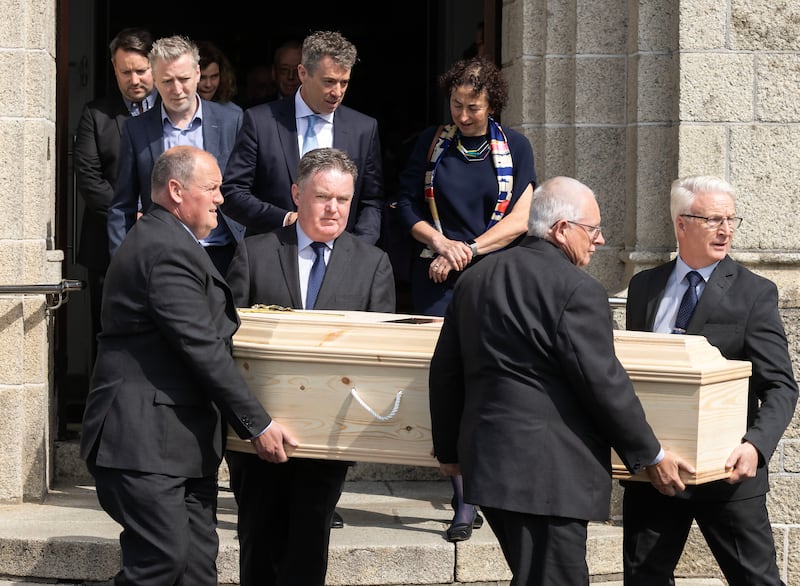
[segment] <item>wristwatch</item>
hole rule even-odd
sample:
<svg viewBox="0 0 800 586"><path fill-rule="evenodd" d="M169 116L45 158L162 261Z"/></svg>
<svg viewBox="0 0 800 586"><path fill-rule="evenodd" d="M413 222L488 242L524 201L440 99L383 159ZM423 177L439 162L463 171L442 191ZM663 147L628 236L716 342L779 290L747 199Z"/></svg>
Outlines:
<svg viewBox="0 0 800 586"><path fill-rule="evenodd" d="M478 246L475 240L471 239L472 240L464 241L464 242L471 250L473 258L477 256L478 256Z"/></svg>

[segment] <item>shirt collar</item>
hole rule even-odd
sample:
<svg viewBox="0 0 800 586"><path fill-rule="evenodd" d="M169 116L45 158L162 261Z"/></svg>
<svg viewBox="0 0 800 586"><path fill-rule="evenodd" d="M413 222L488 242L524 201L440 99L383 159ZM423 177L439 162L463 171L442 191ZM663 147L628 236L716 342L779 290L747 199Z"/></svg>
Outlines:
<svg viewBox="0 0 800 586"><path fill-rule="evenodd" d="M196 97L197 107L192 119L187 127L187 128L191 128L198 122L202 123L203 117L203 100L197 94ZM160 105L162 123L167 123L174 126L167 113L165 109L163 100Z"/></svg>
<svg viewBox="0 0 800 586"><path fill-rule="evenodd" d="M333 122L334 113L326 114L316 114L304 101L299 90L294 95L295 105L296 119L300 119L315 114L320 118L329 123Z"/></svg>
<svg viewBox="0 0 800 586"><path fill-rule="evenodd" d="M309 247L313 242L310 237L307 236L300 226L299 222L295 222L296 229L298 241L298 251L301 251ZM333 247L334 240L330 240L325 242L329 249L332 249Z"/></svg>
<svg viewBox="0 0 800 586"><path fill-rule="evenodd" d="M146 96L139 102L143 104L143 112L148 110L152 108L155 102L155 98L157 95L157 91L154 89ZM123 99L129 111L133 111L133 104L138 102L133 101L123 95Z"/></svg>
<svg viewBox="0 0 800 586"><path fill-rule="evenodd" d="M719 261L717 261L708 266L696 269L693 269L686 264L678 254L674 274L678 283L682 282L687 273L693 270L699 273L705 282L708 282L711 275L719 263Z"/></svg>

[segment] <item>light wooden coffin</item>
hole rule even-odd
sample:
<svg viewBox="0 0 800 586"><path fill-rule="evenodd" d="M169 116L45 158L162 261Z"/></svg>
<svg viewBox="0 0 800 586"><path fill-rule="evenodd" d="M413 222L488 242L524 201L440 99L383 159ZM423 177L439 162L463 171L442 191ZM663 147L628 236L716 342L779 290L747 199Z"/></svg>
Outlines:
<svg viewBox="0 0 800 586"><path fill-rule="evenodd" d="M432 444L427 384L429 364L441 326L441 319L410 315L358 312L240 310L242 324L234 338L234 356L248 385L275 419L289 427L300 443L293 456L428 466L439 466L431 454ZM614 331L616 353L631 378L650 423L665 448L680 454L696 468L696 474L684 482L695 484L725 477L724 463L733 447L739 443L746 427L747 391L750 362L728 361L702 337ZM630 478L614 451L611 462L614 478ZM250 444L229 433L229 448L252 452Z"/></svg>
<svg viewBox="0 0 800 586"><path fill-rule="evenodd" d="M641 332L614 331L616 353L631 379L649 422L664 448L679 454L695 468L696 474L682 477L686 484L699 484L727 477L731 472L725 470L724 464L731 452L741 441L746 429L748 385L751 368L750 362L726 360L703 336L660 334ZM614 477L620 479L648 480L645 472L631 477L617 455L612 449L612 469Z"/></svg>
<svg viewBox="0 0 800 586"><path fill-rule="evenodd" d="M428 397L428 377L429 365L441 325L441 318L368 312L291 311L287 312L240 309L242 324L234 338L234 356L247 383L274 419L289 427L300 445L292 454L303 457L430 466L439 466L431 454L432 441ZM251 444L229 433L228 445L231 449L252 452Z"/></svg>

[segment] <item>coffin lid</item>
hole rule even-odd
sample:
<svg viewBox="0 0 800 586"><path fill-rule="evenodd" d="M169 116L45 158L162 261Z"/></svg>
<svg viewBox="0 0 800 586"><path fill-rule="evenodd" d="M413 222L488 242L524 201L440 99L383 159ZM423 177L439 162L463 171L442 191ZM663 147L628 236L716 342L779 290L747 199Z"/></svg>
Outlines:
<svg viewBox="0 0 800 586"><path fill-rule="evenodd" d="M437 341L443 318L405 314L352 311L253 309L238 309L242 323L234 338L234 355L238 357L290 359L294 356L313 355L315 360L326 361L405 363L429 362Z"/></svg>
<svg viewBox="0 0 800 586"><path fill-rule="evenodd" d="M696 335L661 334L657 333L614 330L615 352L632 380L639 381L680 382L702 385L749 377L752 371L751 363L746 361L729 360L723 357L718 349L707 341L705 337Z"/></svg>

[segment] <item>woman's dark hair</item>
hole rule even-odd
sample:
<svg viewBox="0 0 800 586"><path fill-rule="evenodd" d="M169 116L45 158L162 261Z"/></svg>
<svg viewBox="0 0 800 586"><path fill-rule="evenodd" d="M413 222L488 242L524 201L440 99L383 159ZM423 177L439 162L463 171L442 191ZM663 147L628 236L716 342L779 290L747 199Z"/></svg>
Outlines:
<svg viewBox="0 0 800 586"><path fill-rule="evenodd" d="M499 116L507 103L508 95L508 85L504 78L500 69L491 61L480 56L464 59L456 62L444 73L439 78L439 84L448 99L456 87L470 86L477 95L485 89L489 106L495 117Z"/></svg>
<svg viewBox="0 0 800 586"><path fill-rule="evenodd" d="M217 63L220 71L220 82L212 101L223 103L230 102L237 92L237 85L234 71L230 62L224 53L215 45L208 41L198 41L197 44L199 51L200 58L199 63L201 70L207 67L212 63Z"/></svg>

